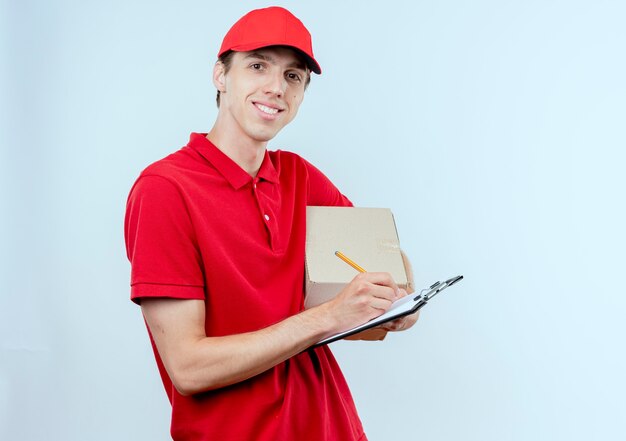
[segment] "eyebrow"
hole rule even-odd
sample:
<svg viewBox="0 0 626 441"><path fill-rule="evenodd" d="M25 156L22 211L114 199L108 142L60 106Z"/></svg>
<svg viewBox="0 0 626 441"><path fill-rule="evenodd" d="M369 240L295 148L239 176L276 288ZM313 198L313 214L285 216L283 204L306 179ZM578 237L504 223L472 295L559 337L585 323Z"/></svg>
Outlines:
<svg viewBox="0 0 626 441"><path fill-rule="evenodd" d="M277 64L276 60L272 57L255 51L250 53L243 58L246 59L257 59L269 62L271 64L275 65ZM298 59L298 60L291 63L286 67L290 68L297 68L306 71L306 66L303 62Z"/></svg>

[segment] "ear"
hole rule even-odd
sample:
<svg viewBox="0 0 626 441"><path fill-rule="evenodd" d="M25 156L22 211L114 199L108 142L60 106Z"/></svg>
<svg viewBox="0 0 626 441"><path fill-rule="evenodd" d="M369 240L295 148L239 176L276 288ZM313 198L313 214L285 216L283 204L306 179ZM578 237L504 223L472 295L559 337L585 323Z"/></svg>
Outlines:
<svg viewBox="0 0 626 441"><path fill-rule="evenodd" d="M219 61L217 61L214 66L213 73L213 83L217 90L221 92L225 92L225 71L223 63Z"/></svg>

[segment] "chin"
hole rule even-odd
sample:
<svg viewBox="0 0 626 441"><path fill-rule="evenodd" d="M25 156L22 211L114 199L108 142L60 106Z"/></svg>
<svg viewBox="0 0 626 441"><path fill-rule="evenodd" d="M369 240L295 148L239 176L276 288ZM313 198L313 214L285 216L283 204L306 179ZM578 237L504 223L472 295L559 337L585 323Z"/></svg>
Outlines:
<svg viewBox="0 0 626 441"><path fill-rule="evenodd" d="M279 132L280 130L276 131L273 131L269 132L265 131L261 132L258 132L251 134L251 137L256 140L260 142L267 142L274 138Z"/></svg>

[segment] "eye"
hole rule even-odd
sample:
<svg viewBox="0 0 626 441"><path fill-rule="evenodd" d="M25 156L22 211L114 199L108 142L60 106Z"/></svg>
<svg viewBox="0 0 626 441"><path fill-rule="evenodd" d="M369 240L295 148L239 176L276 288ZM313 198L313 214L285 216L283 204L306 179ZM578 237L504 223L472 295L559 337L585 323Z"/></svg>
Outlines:
<svg viewBox="0 0 626 441"><path fill-rule="evenodd" d="M253 63L249 66L254 70L259 70L263 69L263 67L262 63Z"/></svg>
<svg viewBox="0 0 626 441"><path fill-rule="evenodd" d="M299 82L301 81L301 77L298 73L292 72L288 72L286 75L288 79L289 80L293 82Z"/></svg>

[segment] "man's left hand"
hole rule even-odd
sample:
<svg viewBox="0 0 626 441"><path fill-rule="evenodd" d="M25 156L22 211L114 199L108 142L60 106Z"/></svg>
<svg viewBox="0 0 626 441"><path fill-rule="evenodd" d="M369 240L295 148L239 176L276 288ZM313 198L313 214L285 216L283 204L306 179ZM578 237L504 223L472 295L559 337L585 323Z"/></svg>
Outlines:
<svg viewBox="0 0 626 441"><path fill-rule="evenodd" d="M381 328L387 331L395 332L399 331L403 331L408 329L412 327L417 321L419 317L419 311L414 313L394 320L383 324L379 326Z"/></svg>

